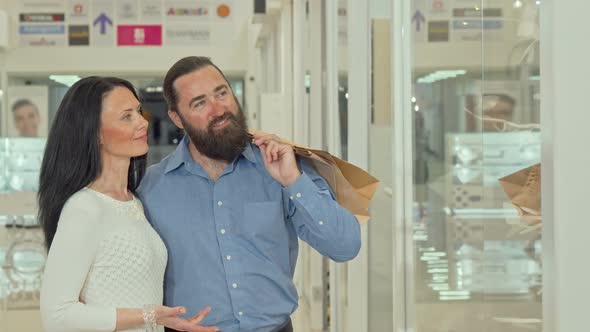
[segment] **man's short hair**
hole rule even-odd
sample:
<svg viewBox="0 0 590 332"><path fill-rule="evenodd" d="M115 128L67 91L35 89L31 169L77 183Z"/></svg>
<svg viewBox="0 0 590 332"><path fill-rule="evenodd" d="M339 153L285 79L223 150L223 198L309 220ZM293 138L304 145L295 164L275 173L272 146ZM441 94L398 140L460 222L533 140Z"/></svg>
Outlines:
<svg viewBox="0 0 590 332"><path fill-rule="evenodd" d="M168 71L164 79L163 86L163 92L164 98L167 103L169 110L178 113L178 109L177 105L178 101L178 94L174 87L174 82L180 77L198 70L208 66L214 67L224 78L228 83L227 79L221 70L212 62L210 58L202 56L190 56L181 59L174 64Z"/></svg>
<svg viewBox="0 0 590 332"><path fill-rule="evenodd" d="M12 112L15 113L17 109L18 109L25 106L32 106L38 114L38 109L37 107L31 100L27 99L18 99L12 106Z"/></svg>

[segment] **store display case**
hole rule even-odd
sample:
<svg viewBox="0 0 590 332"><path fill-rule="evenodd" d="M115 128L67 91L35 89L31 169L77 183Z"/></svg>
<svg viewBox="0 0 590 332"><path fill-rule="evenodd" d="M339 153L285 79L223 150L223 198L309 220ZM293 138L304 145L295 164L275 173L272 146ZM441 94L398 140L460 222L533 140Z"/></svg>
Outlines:
<svg viewBox="0 0 590 332"><path fill-rule="evenodd" d="M2 213L0 215L0 310L22 310L35 309L39 307L39 295L42 273L45 262L46 254L42 232L36 216L35 196L38 189L39 175L46 139L42 138L32 138L0 137L0 205Z"/></svg>
<svg viewBox="0 0 590 332"><path fill-rule="evenodd" d="M453 133L447 135L447 143L446 168L452 176L448 177L447 190L447 206L452 209L452 214L459 214L465 211L474 213L473 209L501 209L506 199L505 195L499 184L498 179L539 162L541 153L540 133L529 131L515 131L513 132L466 133ZM482 214L489 214L490 211L481 211Z"/></svg>
<svg viewBox="0 0 590 332"><path fill-rule="evenodd" d="M0 310L12 310L37 309L39 305L39 298L42 276L46 258L46 252L42 232L35 216L31 215L23 216L0 216Z"/></svg>
<svg viewBox="0 0 590 332"><path fill-rule="evenodd" d="M506 220L518 217L518 212L508 203L508 198L499 184L498 179L521 169L539 162L541 154L540 132L532 131L512 131L514 132L453 133L447 134L446 164L447 174L445 187L447 191L444 210L446 215L447 242L454 245L447 247L450 287L471 297L481 296L503 298L534 298L538 295L534 290L540 288L541 267L539 258L541 249L539 235L534 233L518 234L511 234L511 226Z"/></svg>
<svg viewBox="0 0 590 332"><path fill-rule="evenodd" d="M38 188L39 170L41 165L46 138L26 138L4 137L0 139L0 193L23 192L36 192Z"/></svg>

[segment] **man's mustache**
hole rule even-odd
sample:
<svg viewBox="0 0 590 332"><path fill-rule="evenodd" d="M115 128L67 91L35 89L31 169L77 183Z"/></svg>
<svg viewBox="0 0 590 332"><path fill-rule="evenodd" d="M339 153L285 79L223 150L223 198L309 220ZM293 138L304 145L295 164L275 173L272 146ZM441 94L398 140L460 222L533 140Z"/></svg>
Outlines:
<svg viewBox="0 0 590 332"><path fill-rule="evenodd" d="M229 119L235 123L236 121L236 119L234 115L230 112L225 112L224 114L218 117L211 120L208 127L211 129L217 124L218 124L226 120L227 119Z"/></svg>

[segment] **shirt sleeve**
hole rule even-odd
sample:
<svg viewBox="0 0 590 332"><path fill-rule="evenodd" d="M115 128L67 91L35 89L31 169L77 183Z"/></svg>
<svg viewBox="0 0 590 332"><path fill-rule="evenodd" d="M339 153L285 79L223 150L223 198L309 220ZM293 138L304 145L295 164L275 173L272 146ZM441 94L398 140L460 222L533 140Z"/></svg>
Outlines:
<svg viewBox="0 0 590 332"><path fill-rule="evenodd" d="M56 233L47 257L41 292L41 301L40 309L44 328L46 332L115 331L117 317L116 308L90 305L81 302L80 297L85 281L94 261L98 245L97 230L100 220L100 213L99 208L95 202L86 202L80 197L73 196L65 205L61 213Z"/></svg>
<svg viewBox="0 0 590 332"><path fill-rule="evenodd" d="M288 216L294 225L298 236L323 255L328 257L337 262L343 262L353 259L358 254L361 245L360 234L360 225L352 213L339 205L326 181L316 173L314 169L305 162L299 161L302 174L298 180L289 187L282 189L289 200Z"/></svg>

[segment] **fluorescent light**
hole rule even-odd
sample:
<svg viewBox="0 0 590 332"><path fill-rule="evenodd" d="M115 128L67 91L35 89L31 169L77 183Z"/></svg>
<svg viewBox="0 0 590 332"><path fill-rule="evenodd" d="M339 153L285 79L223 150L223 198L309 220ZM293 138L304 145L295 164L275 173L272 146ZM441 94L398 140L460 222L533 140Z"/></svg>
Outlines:
<svg viewBox="0 0 590 332"><path fill-rule="evenodd" d="M422 255L427 256L432 256L443 257L447 255L447 254L448 253L439 251L437 252L427 252Z"/></svg>
<svg viewBox="0 0 590 332"><path fill-rule="evenodd" d="M428 269L427 272L430 273L448 273L448 268L435 268L431 269Z"/></svg>
<svg viewBox="0 0 590 332"><path fill-rule="evenodd" d="M435 261L439 260L439 258L434 256L424 256L420 257L420 260L423 261Z"/></svg>
<svg viewBox="0 0 590 332"><path fill-rule="evenodd" d="M162 92L163 90L164 89L160 86L149 86L147 87L146 88L146 92L151 93L158 92Z"/></svg>
<svg viewBox="0 0 590 332"><path fill-rule="evenodd" d="M440 274L436 274L432 276L432 280L434 281L441 282L445 281L449 279L449 277L448 275Z"/></svg>
<svg viewBox="0 0 590 332"><path fill-rule="evenodd" d="M437 81L449 78L453 78L462 75L466 74L466 70L442 70L431 73L423 77L419 78L418 77L417 83L433 83Z"/></svg>
<svg viewBox="0 0 590 332"><path fill-rule="evenodd" d="M438 260L432 259L428 259L426 262L429 268L430 267L448 267L448 260L446 259L436 259Z"/></svg>
<svg viewBox="0 0 590 332"><path fill-rule="evenodd" d="M442 291L441 290L440 295L451 296L465 296L470 295L470 293L469 291L459 290L451 290L447 291Z"/></svg>
<svg viewBox="0 0 590 332"><path fill-rule="evenodd" d="M426 248L419 248L419 251L422 252L430 252L435 251L435 248L433 247L430 247Z"/></svg>
<svg viewBox="0 0 590 332"><path fill-rule="evenodd" d="M420 235L421 234L416 234L413 236L413 240L418 241L424 241L428 240L428 236L426 234Z"/></svg>
<svg viewBox="0 0 590 332"><path fill-rule="evenodd" d="M448 290L450 288L448 284L443 284L439 285L432 285L431 288L435 291L441 291Z"/></svg>
<svg viewBox="0 0 590 332"><path fill-rule="evenodd" d="M65 85L69 87L70 87L79 80L81 79L79 76L75 75L50 75L49 78L50 79L54 81Z"/></svg>
<svg viewBox="0 0 590 332"><path fill-rule="evenodd" d="M311 84L311 75L308 73L306 73L304 77L305 86L306 88L310 88Z"/></svg>
<svg viewBox="0 0 590 332"><path fill-rule="evenodd" d="M461 300L466 300L470 299L470 296L439 296L439 300L444 301Z"/></svg>

